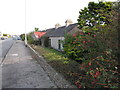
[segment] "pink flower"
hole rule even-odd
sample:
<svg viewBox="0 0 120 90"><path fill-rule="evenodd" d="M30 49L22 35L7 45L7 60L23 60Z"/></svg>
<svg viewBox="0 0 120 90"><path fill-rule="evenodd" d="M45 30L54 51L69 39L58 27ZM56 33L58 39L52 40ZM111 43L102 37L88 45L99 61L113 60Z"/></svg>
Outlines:
<svg viewBox="0 0 120 90"><path fill-rule="evenodd" d="M89 67L87 64L86 67Z"/></svg>

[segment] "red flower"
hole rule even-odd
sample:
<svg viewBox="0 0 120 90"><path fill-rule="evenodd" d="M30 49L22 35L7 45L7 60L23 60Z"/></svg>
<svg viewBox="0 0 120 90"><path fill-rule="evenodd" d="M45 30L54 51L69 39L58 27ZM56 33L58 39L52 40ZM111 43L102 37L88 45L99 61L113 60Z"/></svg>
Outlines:
<svg viewBox="0 0 120 90"><path fill-rule="evenodd" d="M93 75L92 71L91 73L90 71L90 75Z"/></svg>
<svg viewBox="0 0 120 90"><path fill-rule="evenodd" d="M90 42L90 40L87 41Z"/></svg>
<svg viewBox="0 0 120 90"><path fill-rule="evenodd" d="M87 41L83 41L84 45L86 42Z"/></svg>
<svg viewBox="0 0 120 90"><path fill-rule="evenodd" d="M82 47L85 49L86 49L86 47Z"/></svg>
<svg viewBox="0 0 120 90"><path fill-rule="evenodd" d="M92 82L92 84L95 84L95 82Z"/></svg>
<svg viewBox="0 0 120 90"><path fill-rule="evenodd" d="M75 44L77 42L72 42Z"/></svg>
<svg viewBox="0 0 120 90"><path fill-rule="evenodd" d="M86 67L89 67L87 64Z"/></svg>
<svg viewBox="0 0 120 90"><path fill-rule="evenodd" d="M99 76L100 74L100 72L98 70L96 73L96 76Z"/></svg>
<svg viewBox="0 0 120 90"><path fill-rule="evenodd" d="M84 66L84 63L81 65Z"/></svg>
<svg viewBox="0 0 120 90"><path fill-rule="evenodd" d="M80 35L83 35L83 33L80 33Z"/></svg>
<svg viewBox="0 0 120 90"><path fill-rule="evenodd" d="M93 36L96 37L96 35Z"/></svg>
<svg viewBox="0 0 120 90"><path fill-rule="evenodd" d="M83 67L80 67L80 69L83 69Z"/></svg>
<svg viewBox="0 0 120 90"><path fill-rule="evenodd" d="M101 74L99 73L101 72L97 71L94 76L95 78L99 76Z"/></svg>
<svg viewBox="0 0 120 90"><path fill-rule="evenodd" d="M94 75L94 79L95 78L98 76Z"/></svg>
<svg viewBox="0 0 120 90"><path fill-rule="evenodd" d="M73 34L73 37L76 37L76 34Z"/></svg>
<svg viewBox="0 0 120 90"><path fill-rule="evenodd" d="M89 36L91 33L88 33Z"/></svg>
<svg viewBox="0 0 120 90"><path fill-rule="evenodd" d="M76 83L75 81L75 85L78 85L79 84L78 80Z"/></svg>
<svg viewBox="0 0 120 90"><path fill-rule="evenodd" d="M79 85L78 88L81 88L82 86L83 85Z"/></svg>
<svg viewBox="0 0 120 90"><path fill-rule="evenodd" d="M88 65L91 66L92 65L90 61Z"/></svg>
<svg viewBox="0 0 120 90"><path fill-rule="evenodd" d="M78 39L75 40L78 41Z"/></svg>

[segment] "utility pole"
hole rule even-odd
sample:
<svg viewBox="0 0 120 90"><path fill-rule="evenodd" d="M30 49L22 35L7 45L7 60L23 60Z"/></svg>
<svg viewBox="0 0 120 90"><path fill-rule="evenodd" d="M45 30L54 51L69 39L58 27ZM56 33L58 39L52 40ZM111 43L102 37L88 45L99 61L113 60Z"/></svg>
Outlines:
<svg viewBox="0 0 120 90"><path fill-rule="evenodd" d="M27 23L26 25L27 19L26 20L27 16L26 18L27 15L27 11L26 13L27 9L26 11L27 7L27 0L25 0L25 45L27 48Z"/></svg>

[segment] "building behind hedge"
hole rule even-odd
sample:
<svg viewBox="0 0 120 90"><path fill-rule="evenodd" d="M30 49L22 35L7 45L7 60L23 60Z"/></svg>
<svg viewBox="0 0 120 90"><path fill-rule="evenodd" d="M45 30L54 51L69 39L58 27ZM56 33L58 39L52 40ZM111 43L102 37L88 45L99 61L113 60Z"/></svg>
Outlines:
<svg viewBox="0 0 120 90"><path fill-rule="evenodd" d="M43 35L40 39L40 40L42 44L41 45L46 47L50 47L60 51L63 49L63 45L62 41L63 41L66 34L73 34L81 30L78 28L78 24L76 23L73 24L71 20L69 20L69 19L65 21L65 26L60 26L60 24L56 24L54 28L51 28L43 31L46 31L46 34Z"/></svg>

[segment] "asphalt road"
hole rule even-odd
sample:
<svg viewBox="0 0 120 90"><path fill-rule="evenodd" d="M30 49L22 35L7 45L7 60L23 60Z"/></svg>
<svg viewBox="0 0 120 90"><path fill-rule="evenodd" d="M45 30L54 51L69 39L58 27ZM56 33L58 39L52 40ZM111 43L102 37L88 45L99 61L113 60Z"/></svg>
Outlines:
<svg viewBox="0 0 120 90"><path fill-rule="evenodd" d="M15 41L11 38L7 38L9 39L1 40L0 41L0 64L1 64L4 58L11 47L14 42Z"/></svg>
<svg viewBox="0 0 120 90"><path fill-rule="evenodd" d="M2 86L3 90L5 88L32 88L30 89L35 90L34 88L53 88L57 88L57 87L54 83L49 77L48 75L41 66L33 57L29 48L25 47L24 42L19 40L17 40L13 45L7 54L7 55L4 60L4 63L2 65ZM45 89L41 89L43 90Z"/></svg>

